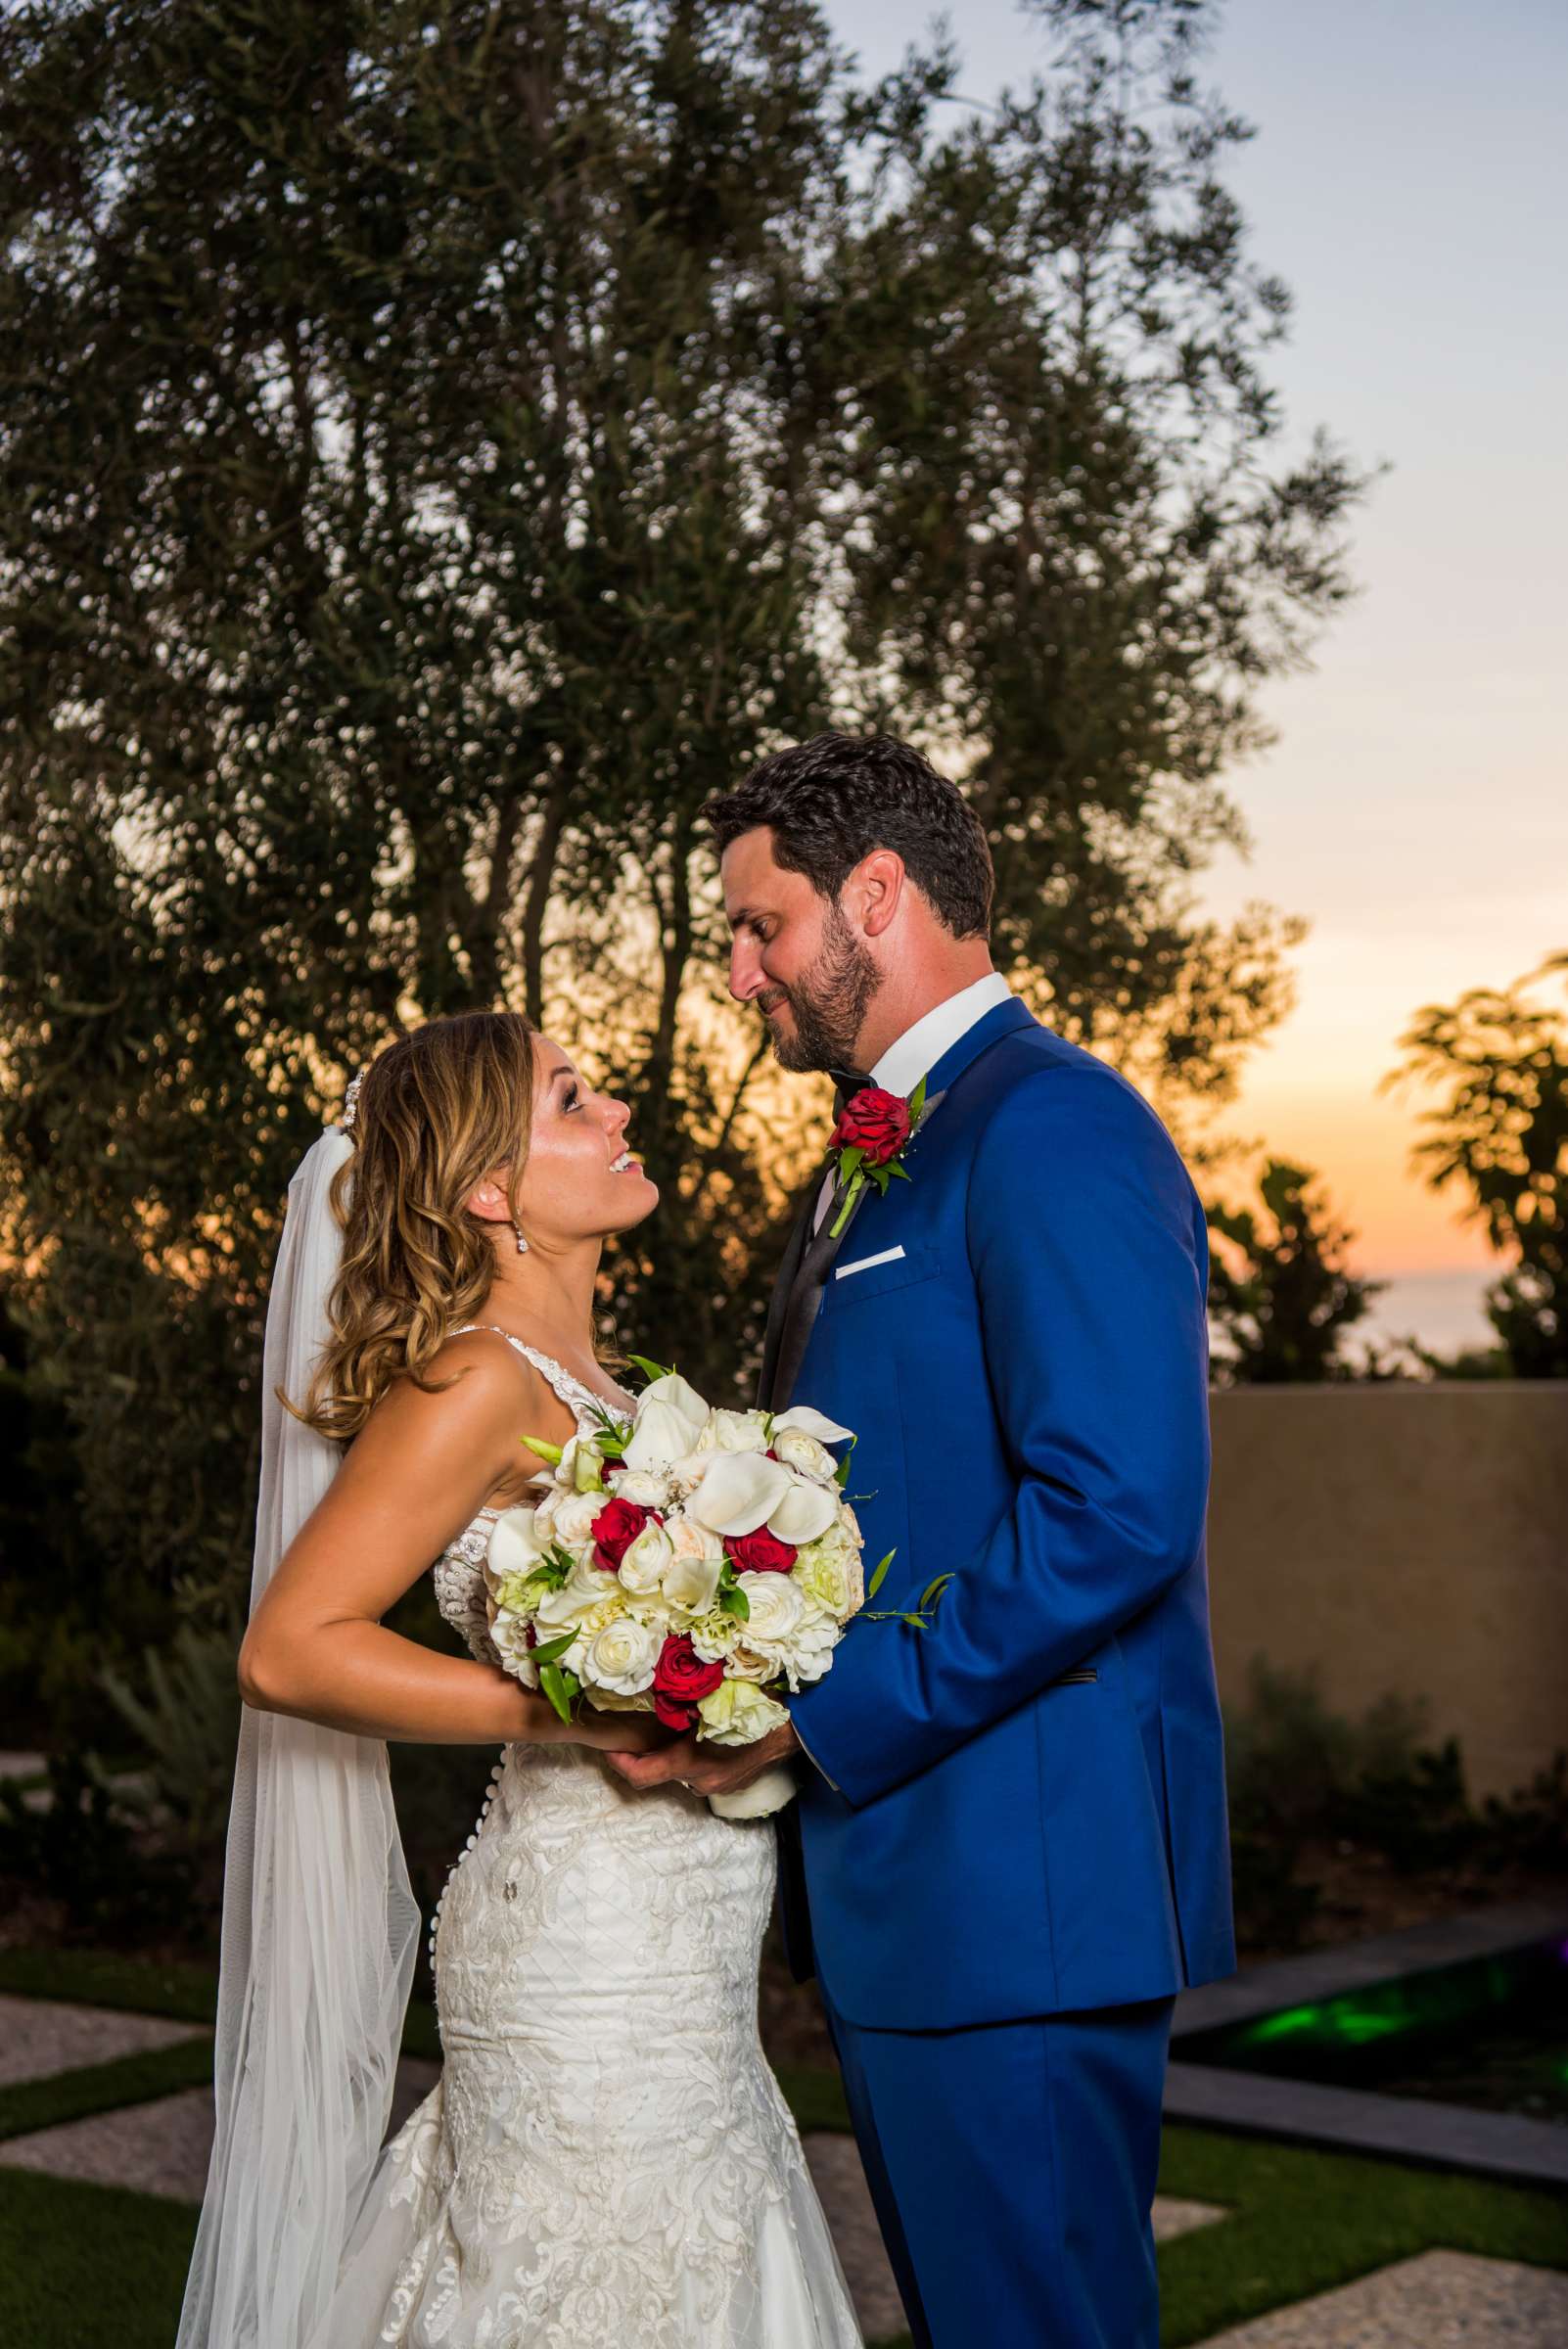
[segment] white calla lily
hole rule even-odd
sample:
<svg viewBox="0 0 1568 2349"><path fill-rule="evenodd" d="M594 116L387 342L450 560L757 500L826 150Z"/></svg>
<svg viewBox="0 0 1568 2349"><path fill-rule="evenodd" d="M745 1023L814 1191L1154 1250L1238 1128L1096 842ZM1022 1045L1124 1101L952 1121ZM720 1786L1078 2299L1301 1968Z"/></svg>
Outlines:
<svg viewBox="0 0 1568 2349"><path fill-rule="evenodd" d="M689 1517L720 1536L741 1536L758 1530L796 1486L790 1472L781 1464L756 1452L715 1452L685 1507Z"/></svg>
<svg viewBox="0 0 1568 2349"><path fill-rule="evenodd" d="M793 1405L772 1419L773 1432L797 1430L824 1445L848 1439L853 1431L835 1422L809 1405Z"/></svg>
<svg viewBox="0 0 1568 2349"><path fill-rule="evenodd" d="M632 1471L665 1471L691 1451L695 1434L690 1419L672 1405L658 1399L650 1403L645 1399L639 1405L634 1433L624 1450L623 1462Z"/></svg>
<svg viewBox="0 0 1568 2349"><path fill-rule="evenodd" d="M663 1594L669 1604L699 1615L708 1613L715 1605L723 1560L717 1556L675 1555L666 1567L663 1580Z"/></svg>
<svg viewBox="0 0 1568 2349"><path fill-rule="evenodd" d="M487 1565L497 1580L512 1575L526 1575L543 1556L543 1548L534 1531L535 1509L528 1504L508 1508L498 1516L491 1530L486 1552Z"/></svg>
<svg viewBox="0 0 1568 2349"><path fill-rule="evenodd" d="M694 1438L701 1430L709 1417L709 1406L684 1378L672 1372L651 1382L637 1402L639 1413L652 1401L677 1412L688 1421Z"/></svg>
<svg viewBox="0 0 1568 2349"><path fill-rule="evenodd" d="M838 1495L830 1488L792 1479L788 1490L767 1512L765 1521L768 1529L778 1540L799 1547L819 1538L834 1522L838 1514Z"/></svg>

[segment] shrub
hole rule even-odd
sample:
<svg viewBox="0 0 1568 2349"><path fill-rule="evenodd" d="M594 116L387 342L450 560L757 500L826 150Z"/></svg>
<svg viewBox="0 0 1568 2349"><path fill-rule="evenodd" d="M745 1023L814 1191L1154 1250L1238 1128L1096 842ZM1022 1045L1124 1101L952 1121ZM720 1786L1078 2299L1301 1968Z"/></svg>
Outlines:
<svg viewBox="0 0 1568 2349"><path fill-rule="evenodd" d="M49 1760L46 1789L30 1792L15 1781L0 1782L0 1877L15 1880L60 1904L70 1931L118 1934L162 1930L182 1916L188 1904L190 1869L175 1855L149 1851L121 1798L94 1756L72 1755Z"/></svg>

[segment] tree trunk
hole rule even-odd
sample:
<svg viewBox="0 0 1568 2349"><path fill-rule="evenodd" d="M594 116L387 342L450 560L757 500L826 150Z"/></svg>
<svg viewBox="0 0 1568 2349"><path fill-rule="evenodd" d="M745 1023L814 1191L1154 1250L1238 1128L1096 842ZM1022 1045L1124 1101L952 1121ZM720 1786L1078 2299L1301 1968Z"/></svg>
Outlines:
<svg viewBox="0 0 1568 2349"><path fill-rule="evenodd" d="M536 1023L542 1018L542 933L551 896L556 859L567 817L571 787L571 775L565 767L557 769L542 805L542 824L530 859L523 918L522 952L526 1017Z"/></svg>

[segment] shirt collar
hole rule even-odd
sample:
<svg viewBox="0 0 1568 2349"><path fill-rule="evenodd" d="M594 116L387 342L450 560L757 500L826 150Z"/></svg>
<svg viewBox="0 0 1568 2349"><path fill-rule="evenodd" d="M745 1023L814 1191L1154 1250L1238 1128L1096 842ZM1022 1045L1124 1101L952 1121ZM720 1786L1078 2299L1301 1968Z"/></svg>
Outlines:
<svg viewBox="0 0 1568 2349"><path fill-rule="evenodd" d="M992 972L938 1004L920 1018L887 1048L870 1073L875 1085L907 1098L921 1078L992 1008L1011 998L1011 990L1003 974Z"/></svg>

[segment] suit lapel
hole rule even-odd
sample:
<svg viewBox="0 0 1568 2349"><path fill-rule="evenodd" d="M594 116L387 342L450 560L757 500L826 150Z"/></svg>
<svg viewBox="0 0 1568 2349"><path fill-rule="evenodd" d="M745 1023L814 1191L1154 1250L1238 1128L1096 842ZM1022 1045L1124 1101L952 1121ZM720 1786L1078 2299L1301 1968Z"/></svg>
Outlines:
<svg viewBox="0 0 1568 2349"><path fill-rule="evenodd" d="M816 1170L791 1231L770 1297L764 1332L757 1400L761 1407L769 1407L774 1394L780 1348L792 1292L800 1275L803 1260L812 1234L812 1217L826 1167Z"/></svg>
<svg viewBox="0 0 1568 2349"><path fill-rule="evenodd" d="M824 1169L818 1171L792 1232L770 1301L759 1387L759 1403L774 1412L787 1409L835 1257L872 1188L863 1187L837 1238L831 1236L838 1201L831 1204L818 1231L811 1226ZM994 1006L945 1052L927 1075L928 1096L921 1128L938 1109L944 1095L957 1078L992 1042L1015 1028L1034 1024L1033 1016L1019 999L1013 998Z"/></svg>

